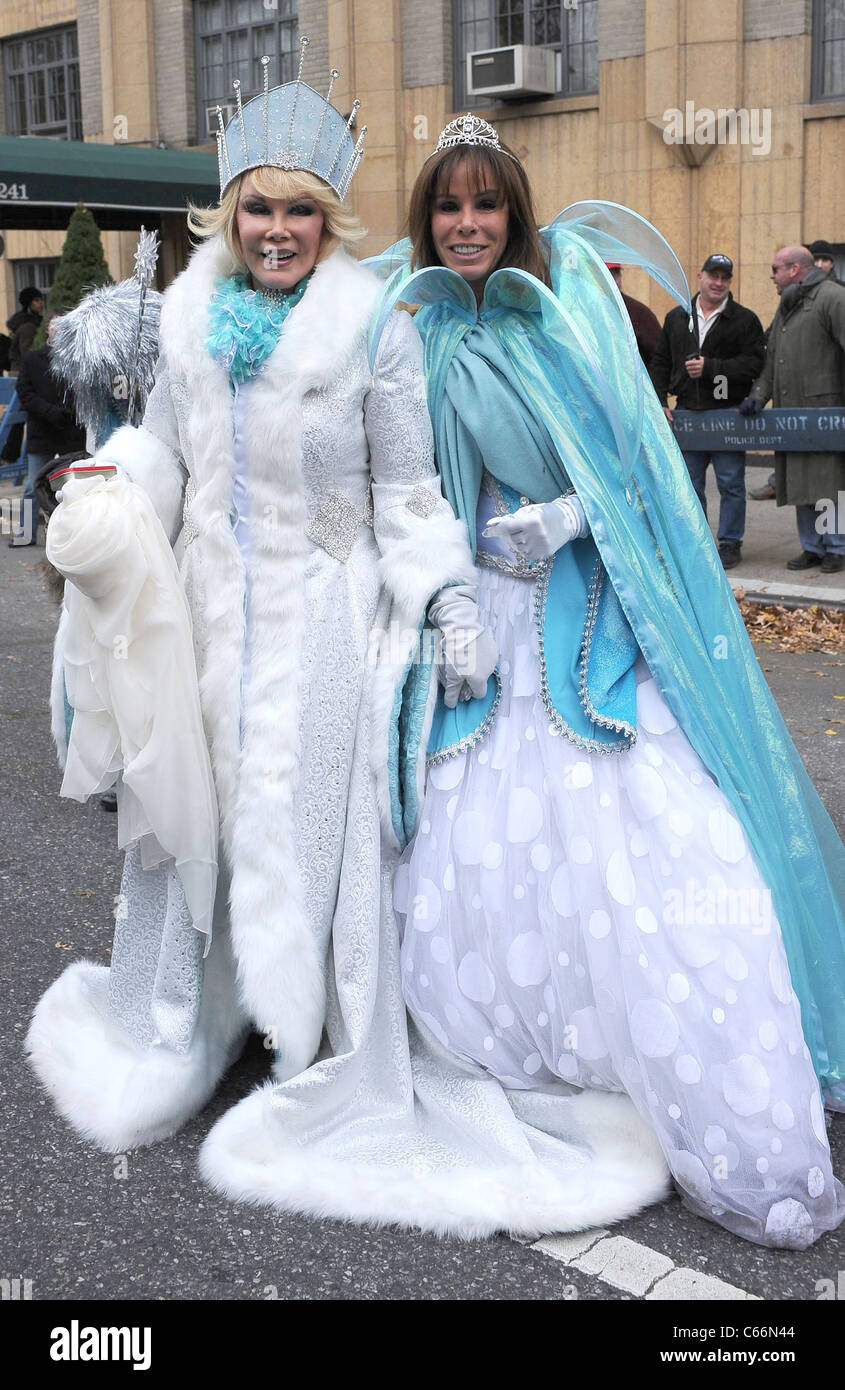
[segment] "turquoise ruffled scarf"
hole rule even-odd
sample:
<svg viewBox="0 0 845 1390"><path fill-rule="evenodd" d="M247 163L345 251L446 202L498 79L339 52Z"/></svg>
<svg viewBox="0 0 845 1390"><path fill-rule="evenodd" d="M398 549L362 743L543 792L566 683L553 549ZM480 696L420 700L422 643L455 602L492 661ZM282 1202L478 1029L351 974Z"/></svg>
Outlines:
<svg viewBox="0 0 845 1390"><path fill-rule="evenodd" d="M290 312L301 299L313 273L313 269L288 293L252 289L248 274L243 273L219 278L209 308L210 329L206 342L207 349L214 360L228 371L234 382L241 384L259 372L277 344L285 321Z"/></svg>

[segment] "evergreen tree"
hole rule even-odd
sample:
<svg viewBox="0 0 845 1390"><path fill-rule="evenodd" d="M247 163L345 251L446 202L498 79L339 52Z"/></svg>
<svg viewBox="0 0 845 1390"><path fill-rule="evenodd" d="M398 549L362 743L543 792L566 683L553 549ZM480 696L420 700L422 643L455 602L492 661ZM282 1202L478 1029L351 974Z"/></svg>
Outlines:
<svg viewBox="0 0 845 1390"><path fill-rule="evenodd" d="M65 312L74 308L90 289L114 283L106 262L99 229L90 211L80 203L71 216L54 282L49 292L47 312ZM32 346L40 346L44 340L43 323Z"/></svg>

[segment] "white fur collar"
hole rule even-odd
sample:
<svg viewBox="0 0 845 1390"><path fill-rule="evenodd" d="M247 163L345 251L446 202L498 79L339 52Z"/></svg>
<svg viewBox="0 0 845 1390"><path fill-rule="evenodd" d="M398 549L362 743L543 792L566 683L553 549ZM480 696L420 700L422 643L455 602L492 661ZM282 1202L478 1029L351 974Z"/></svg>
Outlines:
<svg viewBox="0 0 845 1390"><path fill-rule="evenodd" d="M267 366L274 376L278 371L298 377L301 391L322 387L335 377L365 333L381 286L377 277L356 262L341 248L317 265L307 291L286 322L284 333ZM223 373L206 353L196 351L208 335L208 304L218 277L233 273L236 267L222 237L217 235L194 251L190 263L165 293L161 317L161 337L172 369L192 376L191 363L202 372L208 370Z"/></svg>

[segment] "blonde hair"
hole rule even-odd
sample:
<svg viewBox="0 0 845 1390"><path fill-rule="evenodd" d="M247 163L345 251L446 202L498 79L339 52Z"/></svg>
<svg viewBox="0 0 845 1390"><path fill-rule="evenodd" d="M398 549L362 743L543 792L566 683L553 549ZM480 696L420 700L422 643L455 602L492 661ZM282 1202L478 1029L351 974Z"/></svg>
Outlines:
<svg viewBox="0 0 845 1390"><path fill-rule="evenodd" d="M204 240L221 233L233 259L242 271L246 267L237 227L237 211L243 180L248 174L257 194L266 198L275 198L291 201L305 197L316 205L323 215L324 225L318 260L323 260L340 245L348 248L362 240L368 234L356 215L344 207L332 189L318 177L305 171L286 171L270 166L262 166L246 171L238 176L226 190L218 204L210 208L201 208L188 203L188 228L194 236Z"/></svg>

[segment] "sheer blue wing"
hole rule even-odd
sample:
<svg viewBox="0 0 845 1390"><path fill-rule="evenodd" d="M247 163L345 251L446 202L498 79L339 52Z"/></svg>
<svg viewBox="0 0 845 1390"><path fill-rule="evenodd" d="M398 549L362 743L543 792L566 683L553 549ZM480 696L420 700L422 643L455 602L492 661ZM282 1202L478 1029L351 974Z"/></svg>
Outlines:
<svg viewBox="0 0 845 1390"><path fill-rule="evenodd" d="M361 263L383 280L387 281L396 271L404 267L409 268L412 249L412 244L409 238L405 238L396 242L377 255L365 258Z"/></svg>
<svg viewBox="0 0 845 1390"><path fill-rule="evenodd" d="M412 272L407 260L391 273L377 304L368 333L368 357L371 373L374 369L381 336L391 313L398 302L422 305L444 305L463 322L476 321L478 309L474 293L467 282L458 273L439 266L429 267Z"/></svg>
<svg viewBox="0 0 845 1390"><path fill-rule="evenodd" d="M603 262L640 266L680 304L691 312L691 299L686 277L678 259L668 242L654 226L633 210L613 202L598 200L587 200L574 203L563 209L549 225L541 230L542 236L552 244L559 230L566 228L577 233L597 254Z"/></svg>

